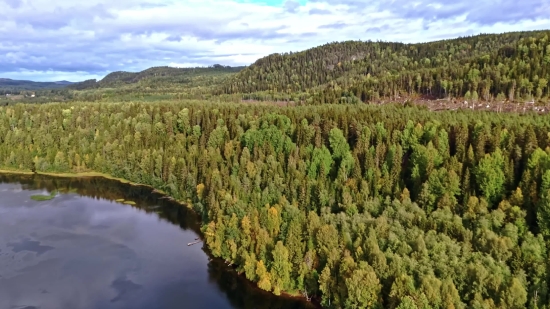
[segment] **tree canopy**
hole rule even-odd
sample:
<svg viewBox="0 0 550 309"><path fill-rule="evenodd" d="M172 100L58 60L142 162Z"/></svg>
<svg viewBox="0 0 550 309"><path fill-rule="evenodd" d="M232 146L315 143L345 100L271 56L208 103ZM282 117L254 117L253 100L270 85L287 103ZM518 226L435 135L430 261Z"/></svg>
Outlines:
<svg viewBox="0 0 550 309"><path fill-rule="evenodd" d="M205 242L212 254L229 262L261 288L276 293L303 294L318 300L327 308L549 308L550 180L550 116L507 114L466 111L431 112L422 108L397 105L333 105L282 107L269 105L166 101L156 102L18 104L0 108L0 167L6 169L45 172L99 172L152 186L189 205L201 218Z"/></svg>

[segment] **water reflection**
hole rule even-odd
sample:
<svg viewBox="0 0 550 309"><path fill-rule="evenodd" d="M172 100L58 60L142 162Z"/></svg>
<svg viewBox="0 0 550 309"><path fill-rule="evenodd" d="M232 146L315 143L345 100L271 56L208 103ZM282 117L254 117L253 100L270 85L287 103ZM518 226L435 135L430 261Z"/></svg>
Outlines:
<svg viewBox="0 0 550 309"><path fill-rule="evenodd" d="M194 213L144 186L133 186L100 178L59 178L37 175L25 176L0 174L0 284L0 308L38 308L42 309L83 308L248 308L252 309L273 308L310 308L311 304L300 300L276 297L258 289L221 261L209 258L201 245L187 247L186 243L195 240L199 228L198 219ZM30 196L36 194L46 194L54 190L62 193L50 201L33 201ZM135 206L116 203L120 199L135 201Z"/></svg>

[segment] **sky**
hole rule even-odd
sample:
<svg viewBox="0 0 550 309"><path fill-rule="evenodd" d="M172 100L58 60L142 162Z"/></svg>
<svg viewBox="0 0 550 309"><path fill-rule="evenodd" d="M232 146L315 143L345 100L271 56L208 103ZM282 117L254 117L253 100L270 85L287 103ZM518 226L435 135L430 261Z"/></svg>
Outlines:
<svg viewBox="0 0 550 309"><path fill-rule="evenodd" d="M544 29L550 29L550 1L545 0L141 0L0 0L0 78L6 78L44 81L100 79L112 71L139 71L154 66L194 67L218 64L235 66L248 65L268 54L303 50L330 42L350 40L378 40L410 43L431 41L475 34Z"/></svg>

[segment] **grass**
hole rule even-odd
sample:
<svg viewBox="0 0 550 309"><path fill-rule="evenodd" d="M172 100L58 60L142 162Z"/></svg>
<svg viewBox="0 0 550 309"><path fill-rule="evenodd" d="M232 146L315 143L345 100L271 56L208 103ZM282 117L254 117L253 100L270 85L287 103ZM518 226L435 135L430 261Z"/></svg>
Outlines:
<svg viewBox="0 0 550 309"><path fill-rule="evenodd" d="M57 195L57 191L53 191L48 195L33 195L30 197L32 200L39 201L45 201L52 200Z"/></svg>
<svg viewBox="0 0 550 309"><path fill-rule="evenodd" d="M28 171L13 169L0 169L0 173L7 174L33 175L35 174L40 175L59 177L75 178L86 177L102 177L107 179L114 180L118 181L122 183L134 185L143 185L136 183L132 182L125 179L114 177L110 175L102 173L94 172L89 172L67 173L45 172L36 172Z"/></svg>
<svg viewBox="0 0 550 309"><path fill-rule="evenodd" d="M33 175L34 173L30 171L11 170L1 169L0 169L0 173L7 174L12 174L29 175Z"/></svg>
<svg viewBox="0 0 550 309"><path fill-rule="evenodd" d="M164 192L163 190L157 189L149 185L137 183L121 178L114 177L108 174L101 173L89 171L91 172L66 173L44 172L36 172L28 171L13 169L0 169L0 174L8 174L31 175L35 175L33 174L41 175L57 177L80 178L81 177L101 177L106 179L118 181L118 182L135 186L143 186L151 188L153 192L168 196L168 193ZM121 199L120 203L121 202L131 205L135 205L135 202L128 203L124 202L124 199ZM173 200L184 205L188 204L184 201ZM116 201L119 202L119 200Z"/></svg>
<svg viewBox="0 0 550 309"><path fill-rule="evenodd" d="M54 196L44 195L34 195L30 197L32 198L30 199L37 201L45 201L50 200L54 198Z"/></svg>
<svg viewBox="0 0 550 309"><path fill-rule="evenodd" d="M101 177L112 180L116 180L122 183L132 184L136 184L125 179L113 177L113 176L106 174L94 172L90 172L70 173L52 173L42 172L38 172L35 174L43 175L61 177L67 177L71 178L76 177Z"/></svg>

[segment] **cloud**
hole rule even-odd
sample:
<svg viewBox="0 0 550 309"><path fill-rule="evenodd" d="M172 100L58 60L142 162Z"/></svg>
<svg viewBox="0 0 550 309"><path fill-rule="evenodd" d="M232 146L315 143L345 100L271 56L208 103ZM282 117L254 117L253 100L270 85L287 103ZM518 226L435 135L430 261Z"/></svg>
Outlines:
<svg viewBox="0 0 550 309"><path fill-rule="evenodd" d="M340 29L344 28L348 26L348 24L343 22L336 22L338 23L333 23L329 24L321 25L317 28L321 29Z"/></svg>
<svg viewBox="0 0 550 309"><path fill-rule="evenodd" d="M83 1L61 0L0 0L0 77L42 80L55 80L59 78L74 80L101 78L109 72L118 70L137 71L153 66L170 65L247 65L264 56L278 52L298 51L335 41L356 40L376 40L414 42L436 40L470 34L542 29L550 29L550 2L543 0L489 0L485 1L417 0L366 1L348 0L171 0L93 0Z"/></svg>
<svg viewBox="0 0 550 309"><path fill-rule="evenodd" d="M171 42L180 42L182 41L182 37L177 35L171 35L166 38L166 41Z"/></svg>
<svg viewBox="0 0 550 309"><path fill-rule="evenodd" d="M294 13L295 13L298 8L300 7L300 3L298 1L294 0L286 0L283 6L287 12Z"/></svg>
<svg viewBox="0 0 550 309"><path fill-rule="evenodd" d="M310 15L327 15L331 14L331 11L329 10L316 8L312 8L309 12Z"/></svg>
<svg viewBox="0 0 550 309"><path fill-rule="evenodd" d="M438 20L462 17L467 21L481 25L494 25L498 23L515 23L528 20L548 19L548 12L550 12L550 2L546 0L524 0L520 1L514 0L463 1L443 0L429 1L423 0L417 1L397 0L393 0L390 6L381 2L377 8L388 10L401 17L408 18L430 20Z"/></svg>
<svg viewBox="0 0 550 309"><path fill-rule="evenodd" d="M372 27L367 28L365 32L370 33L380 33L384 31L391 29L392 28L388 25L386 24L382 26Z"/></svg>
<svg viewBox="0 0 550 309"><path fill-rule="evenodd" d="M8 5L12 8L16 9L21 6L22 2L22 0L5 0L7 4Z"/></svg>

